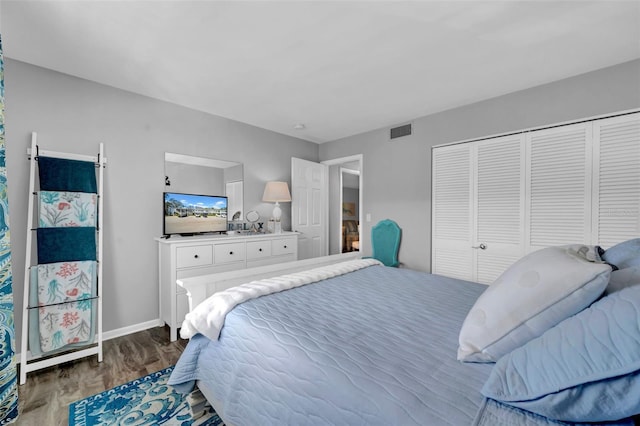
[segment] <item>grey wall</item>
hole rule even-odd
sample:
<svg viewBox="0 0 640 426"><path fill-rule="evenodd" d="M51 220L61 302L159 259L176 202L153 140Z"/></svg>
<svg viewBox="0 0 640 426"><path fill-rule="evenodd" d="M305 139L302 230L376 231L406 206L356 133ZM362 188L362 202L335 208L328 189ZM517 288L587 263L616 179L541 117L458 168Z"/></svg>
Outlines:
<svg viewBox="0 0 640 426"><path fill-rule="evenodd" d="M229 182L242 181L243 179L243 165L239 165L235 166L224 169L224 183Z"/></svg>
<svg viewBox="0 0 640 426"><path fill-rule="evenodd" d="M111 331L158 319L158 258L155 238L162 234L162 193L164 189L164 152L171 152L240 162L244 164L244 190L245 210L254 209L267 218L274 206L261 202L265 182L271 180L290 181L291 156L318 162L318 145L244 124L159 101L5 58L6 159L9 186L10 218L12 241L16 335L20 336L22 309L29 168L26 153L32 131L37 131L39 144L42 149L93 155L98 153L98 142L104 142L108 165L105 171L104 222L104 331ZM284 229L290 229L290 209L288 204L283 210ZM130 206L137 206L133 214Z"/></svg>
<svg viewBox="0 0 640 426"><path fill-rule="evenodd" d="M404 229L399 258L407 267L430 271L431 207L431 147L441 144L583 118L640 107L640 59L600 70L420 118L415 119L412 136L389 141L387 128L361 134L320 145L320 161L363 153L363 212L371 214L371 222L364 221L362 231L365 244L364 254L370 254L370 228L381 219L392 218Z"/></svg>
<svg viewBox="0 0 640 426"><path fill-rule="evenodd" d="M169 177L171 184L170 186L165 186L165 191L171 192L200 194L211 195L225 195L225 184L224 169L219 168L184 164L172 162L165 162L165 167L164 171L165 175Z"/></svg>

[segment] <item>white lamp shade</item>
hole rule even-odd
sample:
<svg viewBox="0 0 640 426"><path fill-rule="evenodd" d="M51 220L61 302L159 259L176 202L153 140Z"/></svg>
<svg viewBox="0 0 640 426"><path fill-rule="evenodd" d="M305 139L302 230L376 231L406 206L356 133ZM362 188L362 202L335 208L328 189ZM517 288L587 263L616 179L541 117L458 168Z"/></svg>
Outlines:
<svg viewBox="0 0 640 426"><path fill-rule="evenodd" d="M278 202L291 202L291 197L287 182L271 181L273 182L267 182L263 196L263 202L275 202L273 213L273 217L277 224L276 226L279 226L282 212Z"/></svg>
<svg viewBox="0 0 640 426"><path fill-rule="evenodd" d="M262 201L267 202L291 202L291 196L289 191L288 184L285 182L271 181L273 182L267 182L263 195Z"/></svg>

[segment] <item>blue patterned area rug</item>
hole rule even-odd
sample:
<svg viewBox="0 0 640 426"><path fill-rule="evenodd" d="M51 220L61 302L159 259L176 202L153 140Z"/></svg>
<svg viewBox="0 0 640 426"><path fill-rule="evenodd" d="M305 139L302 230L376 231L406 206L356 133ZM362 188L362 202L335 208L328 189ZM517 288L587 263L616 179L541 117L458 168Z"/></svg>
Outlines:
<svg viewBox="0 0 640 426"><path fill-rule="evenodd" d="M75 402L69 406L69 426L115 425L168 425L191 426L223 426L224 424L209 404L204 405L204 400L194 401L195 413L193 413L187 399L193 396L186 397L176 392L167 382L173 367L156 372L103 392Z"/></svg>

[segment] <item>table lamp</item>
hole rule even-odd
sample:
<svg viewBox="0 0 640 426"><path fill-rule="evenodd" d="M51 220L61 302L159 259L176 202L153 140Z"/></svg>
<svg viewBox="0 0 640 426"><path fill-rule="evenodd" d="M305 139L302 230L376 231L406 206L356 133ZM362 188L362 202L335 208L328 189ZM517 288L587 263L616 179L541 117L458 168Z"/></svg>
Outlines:
<svg viewBox="0 0 640 426"><path fill-rule="evenodd" d="M273 218L276 222L280 222L282 212L279 203L282 202L291 202L291 197L288 186L286 182L272 181L267 183L264 192L263 196L262 201L267 202L275 202L274 210L272 214Z"/></svg>

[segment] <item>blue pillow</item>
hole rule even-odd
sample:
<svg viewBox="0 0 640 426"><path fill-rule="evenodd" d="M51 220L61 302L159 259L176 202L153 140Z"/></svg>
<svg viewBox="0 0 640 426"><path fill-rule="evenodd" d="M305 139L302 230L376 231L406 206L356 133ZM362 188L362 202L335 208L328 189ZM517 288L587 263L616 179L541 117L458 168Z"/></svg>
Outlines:
<svg viewBox="0 0 640 426"><path fill-rule="evenodd" d="M482 390L484 396L557 420L577 422L618 420L640 414L640 286L631 286L601 299L590 307L567 319L538 337L501 358L496 364Z"/></svg>
<svg viewBox="0 0 640 426"><path fill-rule="evenodd" d="M640 266L635 266L616 270L611 272L609 282L605 290L605 294L610 294L620 290L624 288L629 287L635 285L640 285Z"/></svg>
<svg viewBox="0 0 640 426"><path fill-rule="evenodd" d="M640 266L640 238L635 238L620 243L606 250L602 257L607 263L614 265L620 269L622 269L634 266Z"/></svg>

